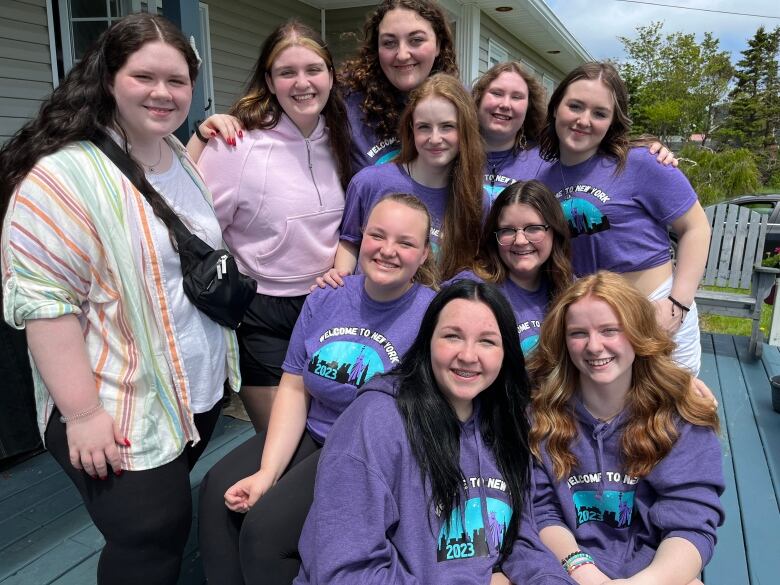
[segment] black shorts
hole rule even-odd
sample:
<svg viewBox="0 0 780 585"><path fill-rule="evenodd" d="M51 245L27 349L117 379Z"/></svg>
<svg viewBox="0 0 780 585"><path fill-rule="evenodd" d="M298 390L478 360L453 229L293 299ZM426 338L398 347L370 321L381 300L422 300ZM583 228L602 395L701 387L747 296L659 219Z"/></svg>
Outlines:
<svg viewBox="0 0 780 585"><path fill-rule="evenodd" d="M241 325L237 330L242 384L250 386L277 386L282 374L281 366L284 361L293 329L307 295L292 297L274 297L258 293L247 310Z"/></svg>

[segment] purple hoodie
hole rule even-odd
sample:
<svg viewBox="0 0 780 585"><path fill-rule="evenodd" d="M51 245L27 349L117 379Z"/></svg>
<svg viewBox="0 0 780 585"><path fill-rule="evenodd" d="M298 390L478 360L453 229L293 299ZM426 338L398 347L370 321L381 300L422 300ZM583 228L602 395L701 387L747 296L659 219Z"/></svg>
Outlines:
<svg viewBox="0 0 780 585"><path fill-rule="evenodd" d="M543 462L534 469L534 514L538 529L553 525L565 526L572 531L581 549L593 556L598 567L611 578L629 578L650 564L661 541L670 537L684 538L697 547L704 565L710 560L716 541L716 527L722 524L724 516L719 497L724 489L720 445L714 430L684 422L679 424L679 436L671 451L647 476L639 478L626 475L621 460L620 443L626 419L625 412L608 423L597 421L578 400L574 410L580 434L570 446L579 463L565 480L556 480L549 457L543 449Z"/></svg>
<svg viewBox="0 0 780 585"><path fill-rule="evenodd" d="M332 427L319 462L314 502L307 518L299 545L303 565L294 584L436 585L489 583L511 514L504 481L478 429L479 408L461 427L460 464L465 481L460 510L454 510L449 530L432 509L395 400L392 376L383 376L371 381ZM527 584L570 583L551 553L543 551L530 522L521 522L522 533L503 569L513 582Z"/></svg>

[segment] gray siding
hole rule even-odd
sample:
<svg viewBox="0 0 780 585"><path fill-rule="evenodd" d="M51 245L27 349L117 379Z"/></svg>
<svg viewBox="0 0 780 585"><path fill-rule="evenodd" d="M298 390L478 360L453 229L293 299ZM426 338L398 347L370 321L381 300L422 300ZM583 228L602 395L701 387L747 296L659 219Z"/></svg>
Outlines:
<svg viewBox="0 0 780 585"><path fill-rule="evenodd" d="M555 85L565 76L565 72L560 71L547 61L540 55L524 44L483 12L480 17L479 73L483 74L488 68L488 39L491 38L509 52L509 59L522 61L541 82L544 77L552 80Z"/></svg>
<svg viewBox="0 0 780 585"><path fill-rule="evenodd" d="M370 6L326 10L326 41L333 55L337 68L347 59L355 55L362 40L364 22L368 14L374 7Z"/></svg>
<svg viewBox="0 0 780 585"><path fill-rule="evenodd" d="M0 0L2 15L0 19L0 79L0 143L4 142L20 128L25 122L36 114L43 100L53 89L46 7L45 0Z"/></svg>
<svg viewBox="0 0 780 585"><path fill-rule="evenodd" d="M252 72L252 68L259 55L260 45L275 27L289 18L295 17L318 31L320 30L320 11L297 0L216 0L209 3L210 36L216 112L223 114L242 93Z"/></svg>

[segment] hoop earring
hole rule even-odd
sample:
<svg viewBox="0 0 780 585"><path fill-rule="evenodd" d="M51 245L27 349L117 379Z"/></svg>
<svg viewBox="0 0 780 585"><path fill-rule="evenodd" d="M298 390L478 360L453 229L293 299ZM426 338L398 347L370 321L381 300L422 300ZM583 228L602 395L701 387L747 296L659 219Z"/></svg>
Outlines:
<svg viewBox="0 0 780 585"><path fill-rule="evenodd" d="M527 148L527 141L526 137L524 133L524 129L522 126L519 131L520 137L518 143L520 150L526 150Z"/></svg>

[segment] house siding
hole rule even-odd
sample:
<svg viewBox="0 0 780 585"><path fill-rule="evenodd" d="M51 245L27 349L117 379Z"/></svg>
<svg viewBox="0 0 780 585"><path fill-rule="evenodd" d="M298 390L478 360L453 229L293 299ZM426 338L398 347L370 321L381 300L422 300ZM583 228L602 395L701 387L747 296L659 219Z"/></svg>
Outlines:
<svg viewBox="0 0 780 585"><path fill-rule="evenodd" d="M216 112L224 113L243 92L252 73L253 67L259 55L260 46L277 25L293 17L320 31L320 10L295 0L220 0L207 3L209 7L210 35Z"/></svg>
<svg viewBox="0 0 780 585"><path fill-rule="evenodd" d="M362 41L363 27L366 17L374 9L373 5L340 9L330 9L326 11L326 42L332 54L337 68L347 59L357 54L358 49Z"/></svg>
<svg viewBox="0 0 780 585"><path fill-rule="evenodd" d="M45 0L2 0L2 17L0 21L0 103L0 144L4 142L18 130L26 121L35 116L42 102L53 91L51 59L46 4Z"/></svg>
<svg viewBox="0 0 780 585"><path fill-rule="evenodd" d="M480 75L485 73L488 68L488 45L491 38L509 52L509 59L521 61L526 67L532 73L549 87L553 87L558 84L565 74L552 66L496 22L483 12L480 18L479 69Z"/></svg>

